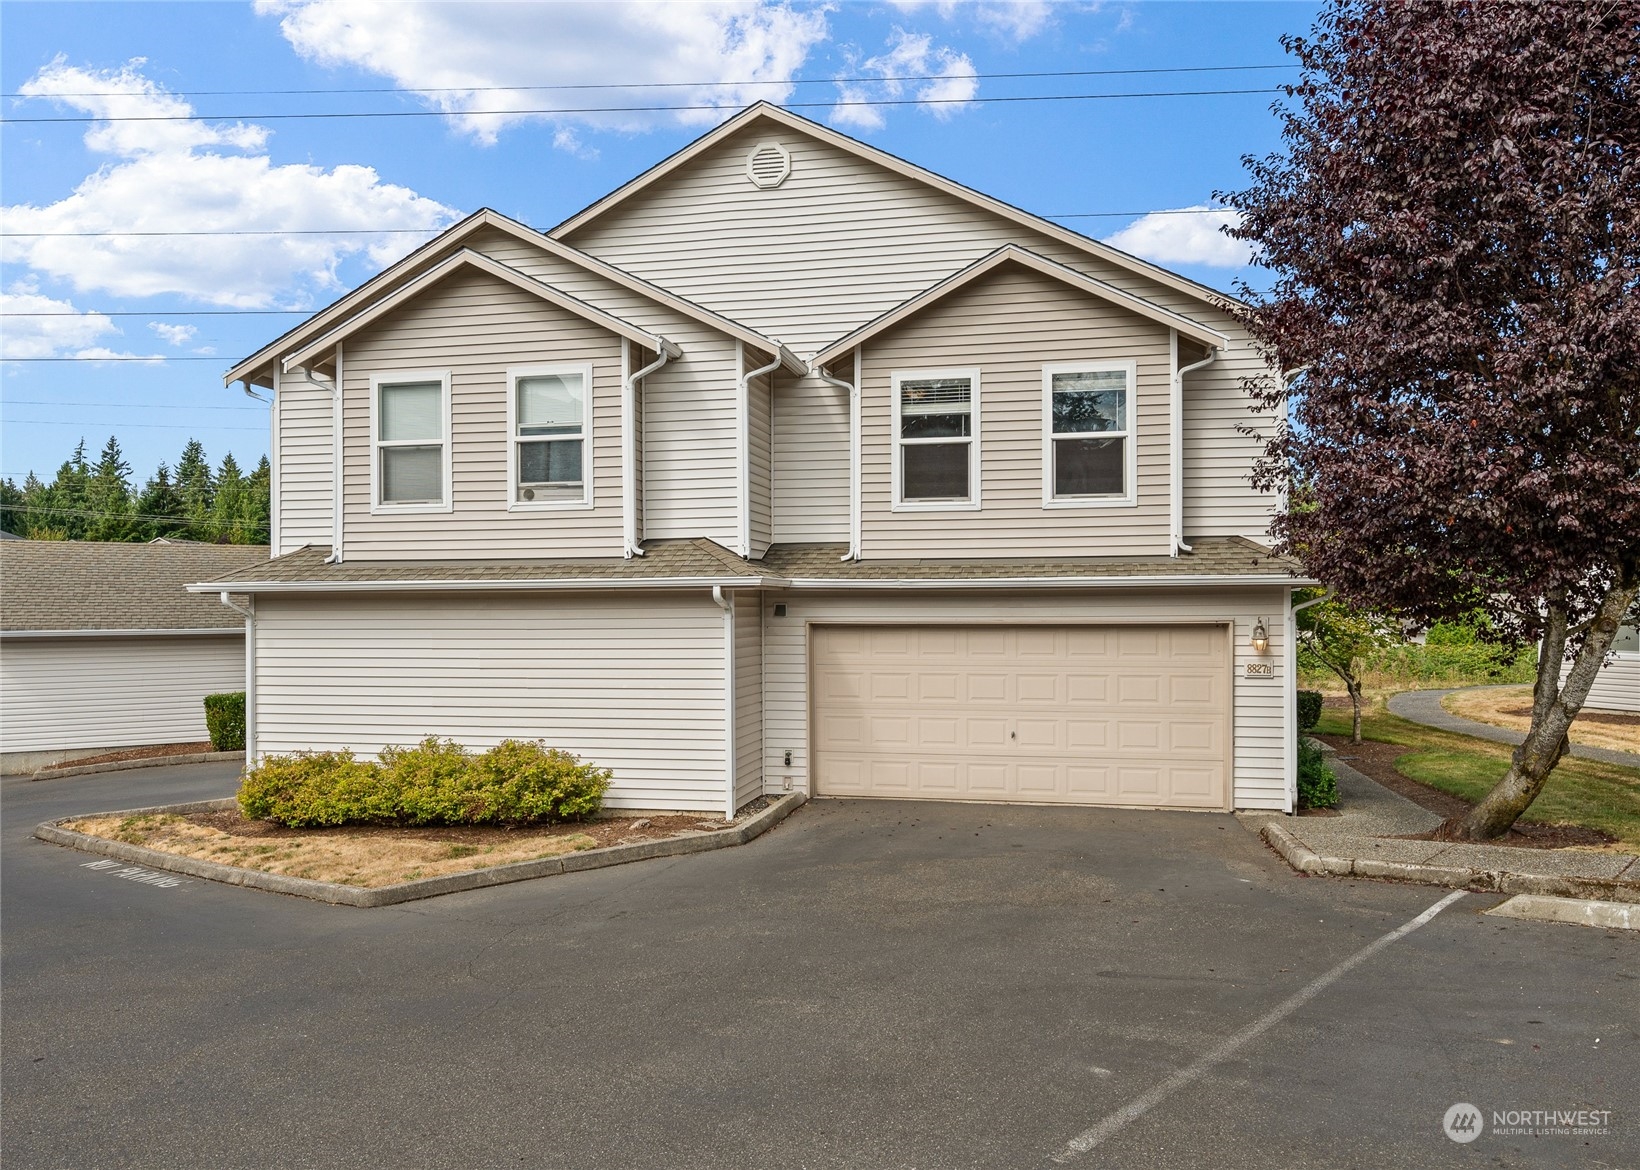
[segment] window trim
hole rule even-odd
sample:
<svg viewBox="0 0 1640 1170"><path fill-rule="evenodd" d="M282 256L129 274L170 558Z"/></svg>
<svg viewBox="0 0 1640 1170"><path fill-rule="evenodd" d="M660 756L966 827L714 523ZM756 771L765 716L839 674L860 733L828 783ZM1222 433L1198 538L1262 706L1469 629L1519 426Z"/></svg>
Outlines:
<svg viewBox="0 0 1640 1170"><path fill-rule="evenodd" d="M911 369L892 371L891 379L891 512L981 511L981 372L978 367L966 368ZM941 378L967 378L970 384L969 488L969 499L961 501L903 499L902 492L901 383L906 380L923 380ZM929 439L912 441L915 446L962 440Z"/></svg>
<svg viewBox="0 0 1640 1170"><path fill-rule="evenodd" d="M453 511L453 424L451 404L451 371L436 370L389 371L371 374L370 379L370 510L373 515L407 515L449 513ZM381 451L384 446L428 446L423 440L383 441L380 437L380 391L383 386L431 382L440 382L442 398L441 473L444 499L438 503L385 503L381 497Z"/></svg>
<svg viewBox="0 0 1640 1170"><path fill-rule="evenodd" d="M507 368L505 390L507 398L507 463L506 498L508 512L525 512L585 510L594 508L594 460L593 456L594 412L593 362L585 361L534 364ZM517 500L518 472L518 448L521 440L517 433L518 417L517 381L525 377L558 375L577 372L583 379L582 466L583 495L580 499L569 498L538 501Z"/></svg>
<svg viewBox="0 0 1640 1170"><path fill-rule="evenodd" d="M1042 508L1055 510L1070 509L1137 507L1137 362L1133 359L1091 359L1083 361L1049 363L1042 366ZM1124 463L1124 491L1118 495L1056 497L1054 487L1055 436L1053 431L1052 384L1054 374L1121 371L1127 376L1125 431L1120 433L1126 444ZM1113 432L1087 432L1091 436L1117 437Z"/></svg>

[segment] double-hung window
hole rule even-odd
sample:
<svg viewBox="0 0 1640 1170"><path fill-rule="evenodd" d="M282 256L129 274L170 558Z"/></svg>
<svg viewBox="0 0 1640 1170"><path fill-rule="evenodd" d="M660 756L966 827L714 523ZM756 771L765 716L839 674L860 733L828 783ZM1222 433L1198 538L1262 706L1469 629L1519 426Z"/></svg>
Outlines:
<svg viewBox="0 0 1640 1170"><path fill-rule="evenodd" d="M894 482L894 506L913 508L973 508L979 505L979 375L977 369L896 373L893 378Z"/></svg>
<svg viewBox="0 0 1640 1170"><path fill-rule="evenodd" d="M591 363L516 368L508 372L509 394L511 509L588 506L591 502L591 461L589 396L592 378Z"/></svg>
<svg viewBox="0 0 1640 1170"><path fill-rule="evenodd" d="M1134 489L1134 398L1135 364L1128 360L1045 366L1043 371L1044 421L1044 504L1063 506L1133 503Z"/></svg>
<svg viewBox="0 0 1640 1170"><path fill-rule="evenodd" d="M450 510L449 378L446 372L377 375L372 380L374 510L415 512Z"/></svg>

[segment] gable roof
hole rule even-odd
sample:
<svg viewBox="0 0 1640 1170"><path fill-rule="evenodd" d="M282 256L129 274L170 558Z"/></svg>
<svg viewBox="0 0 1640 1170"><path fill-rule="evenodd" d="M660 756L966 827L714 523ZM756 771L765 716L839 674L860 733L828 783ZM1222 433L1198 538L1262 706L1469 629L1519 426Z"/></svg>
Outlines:
<svg viewBox="0 0 1640 1170"><path fill-rule="evenodd" d="M746 326L488 208L483 208L443 232L232 367L224 375L224 384L263 377L284 352L329 329L370 302L375 297L408 280L447 251L463 246L465 241L484 229L498 230L579 267L765 352L779 354L789 370L800 374L804 366L780 342Z"/></svg>
<svg viewBox="0 0 1640 1170"><path fill-rule="evenodd" d="M242 630L244 617L221 605L217 598L188 593L184 585L202 578L226 575L268 561L268 546L17 540L0 545L0 630L9 635L29 633L159 632L193 630Z"/></svg>
<svg viewBox="0 0 1640 1170"><path fill-rule="evenodd" d="M586 319L616 334L657 352L664 351L673 359L681 355L679 348L665 338L642 329L556 288L471 249L463 248L284 358L283 369L287 372L306 364L347 337L429 290L434 285L457 272L470 269L486 273L528 293Z"/></svg>
<svg viewBox="0 0 1640 1170"><path fill-rule="evenodd" d="M1225 336L1189 318L1014 244L1007 244L996 249L969 266L940 281L828 345L811 359L811 368L820 368L869 339L913 316L937 301L1006 264L1018 264L1148 318L1213 348L1226 348L1229 343Z"/></svg>
<svg viewBox="0 0 1640 1170"><path fill-rule="evenodd" d="M565 237L762 117L886 168L1055 239L1216 307L1238 303L1233 297L986 194L768 102L760 100L548 231L553 239Z"/></svg>

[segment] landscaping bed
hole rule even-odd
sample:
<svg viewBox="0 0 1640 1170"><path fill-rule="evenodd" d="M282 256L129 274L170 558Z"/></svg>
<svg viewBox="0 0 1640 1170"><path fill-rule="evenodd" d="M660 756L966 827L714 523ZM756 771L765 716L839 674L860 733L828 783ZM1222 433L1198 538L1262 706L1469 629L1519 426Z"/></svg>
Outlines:
<svg viewBox="0 0 1640 1170"><path fill-rule="evenodd" d="M118 750L89 757L82 757L64 761L38 770L36 776L46 776L56 771L102 764L164 758L170 756L212 753L216 750L208 740L196 743L186 743L142 746Z"/></svg>
<svg viewBox="0 0 1640 1170"><path fill-rule="evenodd" d="M497 826L422 826L366 825L294 829L246 817L233 808L190 812L86 817L62 822L65 829L170 854L279 875L370 889L611 846L706 835L734 829L767 804L761 799L741 810L734 823L706 814L675 814L651 816L601 816L581 822L508 828Z"/></svg>

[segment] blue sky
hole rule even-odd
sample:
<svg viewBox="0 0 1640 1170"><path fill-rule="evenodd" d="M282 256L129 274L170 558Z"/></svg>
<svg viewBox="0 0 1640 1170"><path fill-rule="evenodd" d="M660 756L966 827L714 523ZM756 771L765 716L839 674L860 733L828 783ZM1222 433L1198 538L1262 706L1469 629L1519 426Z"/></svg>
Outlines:
<svg viewBox="0 0 1640 1170"><path fill-rule="evenodd" d="M141 479L197 436L215 461L230 450L246 466L268 451L266 408L221 385L222 370L461 215L486 205L546 229L696 137L737 106L762 96L1038 214L1163 211L1208 205L1213 191L1243 185L1242 155L1278 147L1271 93L1004 102L1001 97L1266 89L1296 76L1277 39L1310 27L1313 3L800 3L391 5L357 0L259 0L255 3L0 4L4 128L0 128L0 297L0 476L50 475L82 435L93 452L115 433ZM1123 215L1059 220L1221 289L1254 275L1209 215ZM1015 78L1000 73L1286 66L1282 68ZM378 118L286 117L362 111L439 115ZM530 111L618 107L620 112L476 115L470 111ZM722 110L638 112L630 106L720 106ZM337 228L385 228L393 233L322 234ZM890 99L911 105L837 105Z"/></svg>

